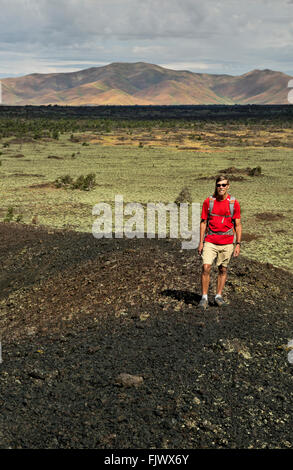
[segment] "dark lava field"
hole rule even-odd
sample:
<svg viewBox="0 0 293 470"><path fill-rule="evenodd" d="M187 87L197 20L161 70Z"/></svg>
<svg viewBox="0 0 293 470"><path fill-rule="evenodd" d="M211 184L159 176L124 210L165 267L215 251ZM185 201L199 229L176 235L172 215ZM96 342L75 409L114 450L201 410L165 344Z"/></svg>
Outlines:
<svg viewBox="0 0 293 470"><path fill-rule="evenodd" d="M293 339L292 273L240 257L232 260L225 295L229 305L223 310L213 304L216 270L212 275L209 308L203 312L199 310L201 261L195 250L181 250L181 242L172 240L97 240L90 234L63 231L3 222L0 226L1 260L0 320L2 355L0 367L0 448L5 449L207 449L245 449L292 448L293 384L293 365L288 362L288 341Z"/></svg>

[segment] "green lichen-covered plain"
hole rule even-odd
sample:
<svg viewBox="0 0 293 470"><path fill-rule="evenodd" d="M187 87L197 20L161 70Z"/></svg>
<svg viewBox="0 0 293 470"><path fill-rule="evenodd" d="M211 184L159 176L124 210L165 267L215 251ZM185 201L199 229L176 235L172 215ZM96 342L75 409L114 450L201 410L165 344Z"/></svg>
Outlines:
<svg viewBox="0 0 293 470"><path fill-rule="evenodd" d="M91 232L95 218L92 214L92 207L99 202L113 203L116 194L123 195L124 202L174 202L183 187L189 188L193 201L202 203L205 198L213 192L214 177L224 170L231 178L231 192L241 203L244 238L242 253L247 257L269 263L289 270L293 269L291 229L293 218L292 200L293 154L293 130L291 125L230 123L204 122L183 122L173 126L167 123L134 126L118 125L84 130L59 132L36 135L28 131L22 134L4 132L0 141L0 177L2 200L0 216L2 220L11 220L26 224L30 223L85 232ZM96 186L89 191L56 188L54 181L65 174L75 178L90 173L96 174ZM261 167L261 174L252 176L248 169Z"/></svg>

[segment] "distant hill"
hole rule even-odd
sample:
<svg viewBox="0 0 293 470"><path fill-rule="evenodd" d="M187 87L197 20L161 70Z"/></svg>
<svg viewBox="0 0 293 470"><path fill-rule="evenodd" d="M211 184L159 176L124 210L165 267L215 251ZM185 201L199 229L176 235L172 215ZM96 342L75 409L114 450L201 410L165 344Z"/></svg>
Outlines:
<svg viewBox="0 0 293 470"><path fill-rule="evenodd" d="M187 71L177 71L146 63L114 63L101 67L95 67L75 72L47 74L32 74L21 77L2 79L2 98L3 104L14 105L23 105L27 104L38 105L58 104L63 105L168 105L201 104L288 104L288 81L293 78L281 72L269 70L255 70L240 76L194 73Z"/></svg>

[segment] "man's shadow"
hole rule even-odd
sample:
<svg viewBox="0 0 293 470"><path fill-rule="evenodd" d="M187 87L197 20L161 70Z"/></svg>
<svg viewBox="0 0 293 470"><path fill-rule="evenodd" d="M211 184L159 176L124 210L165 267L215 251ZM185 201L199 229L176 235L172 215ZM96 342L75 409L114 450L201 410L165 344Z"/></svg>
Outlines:
<svg viewBox="0 0 293 470"><path fill-rule="evenodd" d="M163 291L162 290L161 295L162 295L170 297L179 301L184 301L184 303L189 304L195 305L199 303L201 299L201 295L188 291L179 290L167 289Z"/></svg>

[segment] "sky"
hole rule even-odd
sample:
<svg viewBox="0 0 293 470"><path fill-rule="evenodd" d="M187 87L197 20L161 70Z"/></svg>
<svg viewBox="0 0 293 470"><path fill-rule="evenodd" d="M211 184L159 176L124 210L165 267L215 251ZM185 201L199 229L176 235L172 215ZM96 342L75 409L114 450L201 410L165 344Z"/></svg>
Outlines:
<svg viewBox="0 0 293 470"><path fill-rule="evenodd" d="M69 72L96 66L102 66L114 62L146 62L163 66L172 69L204 73L239 75L255 69L268 69L280 71L293 76L293 0L176 0L0 0L0 77L8 77L37 73Z"/></svg>

